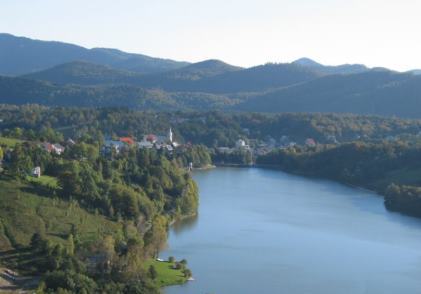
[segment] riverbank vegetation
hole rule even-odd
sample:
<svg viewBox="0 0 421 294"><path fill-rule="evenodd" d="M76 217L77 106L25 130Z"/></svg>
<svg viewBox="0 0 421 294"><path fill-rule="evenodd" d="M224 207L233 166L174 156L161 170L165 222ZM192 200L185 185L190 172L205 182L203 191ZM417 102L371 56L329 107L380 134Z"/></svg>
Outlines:
<svg viewBox="0 0 421 294"><path fill-rule="evenodd" d="M344 144L338 146L328 145L311 148L305 148L293 147L270 153L257 159L258 164L277 166L286 171L311 176L326 178L349 184L355 185L373 190L385 196L385 204L388 209L416 216L421 216L421 196L420 192L421 182L421 144L416 142L400 141L385 141L376 143L356 142Z"/></svg>

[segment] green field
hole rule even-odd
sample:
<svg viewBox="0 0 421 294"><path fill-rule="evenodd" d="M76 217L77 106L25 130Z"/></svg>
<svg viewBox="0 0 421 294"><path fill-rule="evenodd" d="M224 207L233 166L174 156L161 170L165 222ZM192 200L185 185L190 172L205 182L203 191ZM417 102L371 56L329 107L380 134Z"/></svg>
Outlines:
<svg viewBox="0 0 421 294"><path fill-rule="evenodd" d="M15 145L24 142L21 140L12 138L0 137L0 146L4 145L8 147L14 147Z"/></svg>
<svg viewBox="0 0 421 294"><path fill-rule="evenodd" d="M44 175L39 178L33 177L31 176L27 176L27 180L32 183L41 185L47 187L47 188L56 189L59 187L57 178L45 175Z"/></svg>
<svg viewBox="0 0 421 294"><path fill-rule="evenodd" d="M147 270L152 264L157 271L158 275L156 282L159 287L163 287L173 285L182 284L186 282L187 280L181 270L177 270L172 268L174 263L165 262L167 261L162 262L155 260L149 260L145 262L145 269Z"/></svg>

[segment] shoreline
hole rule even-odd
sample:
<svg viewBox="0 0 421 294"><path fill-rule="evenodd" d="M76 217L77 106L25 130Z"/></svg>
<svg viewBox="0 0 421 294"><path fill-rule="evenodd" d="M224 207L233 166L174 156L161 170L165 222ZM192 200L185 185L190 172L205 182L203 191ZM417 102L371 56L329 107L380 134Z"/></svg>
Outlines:
<svg viewBox="0 0 421 294"><path fill-rule="evenodd" d="M300 176L308 178L330 181L339 184L346 186L369 193L371 193L376 196L383 198L383 204L386 210L391 213L398 213L405 216L420 219L421 215L414 213L407 209L403 209L399 206L392 207L387 205L386 202L385 188L379 187L377 188L361 186L347 182L327 177L323 177L315 175L310 173L306 173L294 171L288 171L279 166L275 165L267 164L255 164L251 165L235 164L217 164L217 167L249 168L257 168L278 170L284 172L288 174Z"/></svg>
<svg viewBox="0 0 421 294"><path fill-rule="evenodd" d="M351 183L337 180L331 178L318 176L313 174L294 171L288 171L277 165L265 164L249 164L251 165L243 164L233 164L217 163L215 167L223 167L246 168L253 168L268 169L277 170L293 175L302 176L308 178L318 179L323 180L327 180L347 186L360 190L376 194L382 197L386 197L379 192L381 191L373 190L363 186L359 186Z"/></svg>
<svg viewBox="0 0 421 294"><path fill-rule="evenodd" d="M171 219L168 224L169 227L173 226L176 223L182 221L186 219L194 217L198 215L198 212L197 212L190 214L186 215L178 216Z"/></svg>
<svg viewBox="0 0 421 294"><path fill-rule="evenodd" d="M217 166L212 164L208 164L208 165L201 167L194 168L194 166L192 170L194 171L195 170L210 170L216 168Z"/></svg>

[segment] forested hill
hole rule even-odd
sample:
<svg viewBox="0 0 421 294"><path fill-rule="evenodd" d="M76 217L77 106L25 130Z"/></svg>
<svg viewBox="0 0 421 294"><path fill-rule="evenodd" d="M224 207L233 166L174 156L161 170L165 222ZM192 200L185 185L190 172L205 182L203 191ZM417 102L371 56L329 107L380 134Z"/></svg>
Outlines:
<svg viewBox="0 0 421 294"><path fill-rule="evenodd" d="M119 83L122 84L130 84L138 78L142 76L142 74L124 70L115 69L109 66L91 63L84 61L72 61L55 66L38 72L28 74L21 76L24 78L43 81L47 81L58 84L69 84L88 85L111 84Z"/></svg>
<svg viewBox="0 0 421 294"><path fill-rule="evenodd" d="M421 114L420 108L421 104L421 77L408 74L404 74L387 71L372 71L364 73L351 75L335 75L323 77L306 83L255 96L237 107L244 111L277 112L281 111L304 112L333 112L383 115L419 118Z"/></svg>
<svg viewBox="0 0 421 294"><path fill-rule="evenodd" d="M410 118L421 118L421 76L384 71L370 71L364 73L348 75L331 75L313 79L290 86L262 92L252 92L225 94L219 94L190 91L166 91L157 87L139 86L123 83L88 86L76 85L62 85L24 78L0 77L0 103L15 104L35 103L50 106L73 106L96 107L119 106L143 110L173 111L178 110L218 110L264 112L334 112L391 116ZM242 84L249 90L258 88L264 84L268 86L274 80L265 80L262 75L252 84L253 78L249 77L249 72L243 75L244 82L223 86L230 78L237 79L239 75L234 78L234 74L245 71L241 70L223 74L227 79L220 78L221 75L195 81L187 80L181 80L173 83L175 88L189 83L199 85L209 80L220 81L215 83L214 93L219 88L237 87ZM113 80L115 71L106 68L99 78ZM132 80L138 78L120 70L119 74L122 79ZM287 79L295 79L290 74ZM112 75L107 75L107 71L111 71ZM104 68L99 68L101 73Z"/></svg>
<svg viewBox="0 0 421 294"><path fill-rule="evenodd" d="M127 53L119 50L104 48L87 49L83 47L71 44L60 42L34 40L29 38L19 37L8 34L0 34L0 74L9 75L19 75L46 69L60 64L77 60L82 60L99 64L111 66L120 69L129 70L142 73L152 73L171 70L187 65L189 63L176 61L165 59L155 58L140 54Z"/></svg>
<svg viewBox="0 0 421 294"><path fill-rule="evenodd" d="M157 89L147 89L135 86L125 84L85 87L78 85L59 85L48 82L33 80L24 78L0 77L0 103L21 105L30 103L51 106L97 107L126 107L145 110L154 110L158 111L167 110L216 109L222 109L234 103L236 101L226 97L218 95L203 93L189 93L167 92Z"/></svg>
<svg viewBox="0 0 421 294"><path fill-rule="evenodd" d="M128 71L124 71L105 66L79 61L62 64L46 70L29 74L22 76L26 78L47 81L62 84L96 85L127 84L147 88L158 88L168 91L221 93L229 93L259 91L292 85L298 83L309 81L322 75L318 72L299 65L289 64L268 64L245 69L233 66L217 60L208 60L195 63L182 68L161 73L146 75Z"/></svg>

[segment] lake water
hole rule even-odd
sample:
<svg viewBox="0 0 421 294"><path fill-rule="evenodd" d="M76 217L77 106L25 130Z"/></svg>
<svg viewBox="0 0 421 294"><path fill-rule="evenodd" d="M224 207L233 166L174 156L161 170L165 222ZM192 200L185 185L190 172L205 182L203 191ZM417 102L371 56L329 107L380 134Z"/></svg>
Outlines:
<svg viewBox="0 0 421 294"><path fill-rule="evenodd" d="M165 294L272 294L277 293L294 294L391 293L421 293L421 220L386 211L383 204L383 198L374 194L327 181L317 180L291 175L275 170L237 168L218 168L213 170L195 172L194 177L200 187L200 203L199 216L171 228L169 239L169 248L160 255L165 258L171 256L187 259L195 280L182 286L176 286L165 289Z"/></svg>

